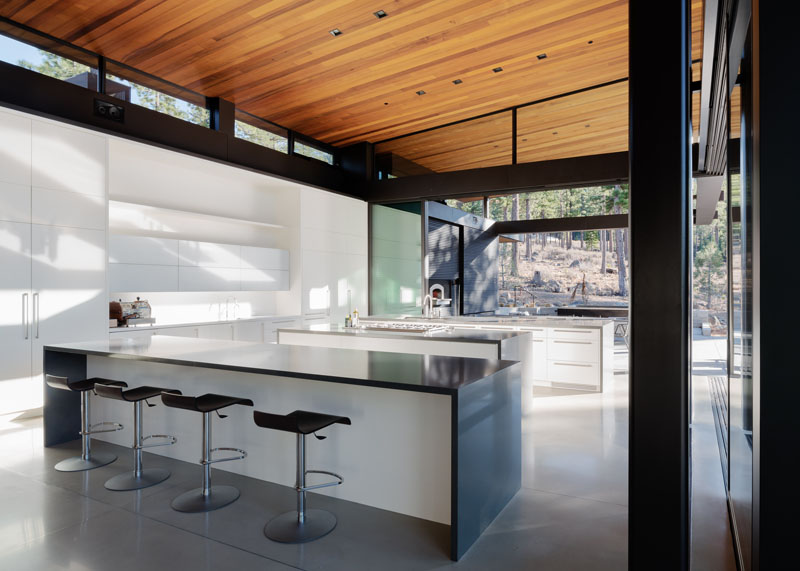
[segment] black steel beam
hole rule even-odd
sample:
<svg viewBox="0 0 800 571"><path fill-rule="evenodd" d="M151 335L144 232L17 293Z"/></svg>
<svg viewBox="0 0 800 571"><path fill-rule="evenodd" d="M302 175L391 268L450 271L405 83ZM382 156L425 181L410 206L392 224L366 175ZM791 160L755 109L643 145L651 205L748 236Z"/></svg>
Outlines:
<svg viewBox="0 0 800 571"><path fill-rule="evenodd" d="M632 570L685 570L689 569L690 522L689 501L689 431L688 400L690 349L690 282L691 164L690 133L691 109L690 4L689 0L658 4L659 41L653 42L653 12L650 3L629 2L630 200L630 236L631 293L628 568Z"/></svg>
<svg viewBox="0 0 800 571"><path fill-rule="evenodd" d="M210 128L217 131L221 132L230 137L235 137L235 106L233 103L218 97L211 97L207 99L207 106L210 112Z"/></svg>
<svg viewBox="0 0 800 571"><path fill-rule="evenodd" d="M800 470L800 456L797 451L800 428L800 384L798 380L795 318L776 303L779 291L794 291L800 280L800 265L784 263L787 247L796 243L800 195L790 190L796 186L797 168L791 149L797 149L797 95L800 83L790 64L800 56L798 43L791 40L796 32L796 19L787 16L785 3L755 1L752 14L753 46L753 64L752 125L743 124L743 141L748 141L744 129L751 129L754 151L751 174L754 197L753 225L754 230L752 276L753 286L753 533L753 571L789 568L797 558L797 515L800 510L800 501L795 491Z"/></svg>
<svg viewBox="0 0 800 571"><path fill-rule="evenodd" d="M629 218L627 214L618 214L565 218L501 221L494 223L491 228L494 233L501 234L543 233L610 229L617 229L628 228Z"/></svg>
<svg viewBox="0 0 800 571"><path fill-rule="evenodd" d="M368 200L376 202L389 202L428 199L432 200L451 197L531 191L552 188L574 187L623 182L627 180L628 172L627 151L607 154L466 170L376 181L370 184L367 196Z"/></svg>
<svg viewBox="0 0 800 571"><path fill-rule="evenodd" d="M243 167L270 175L347 195L361 197L358 193L364 193L363 180L347 175L342 169L303 157L290 156L223 133L105 95L7 63L0 61L0 105L62 121L86 128L162 147L234 166ZM123 124L94 114L94 98L124 106L125 114Z"/></svg>

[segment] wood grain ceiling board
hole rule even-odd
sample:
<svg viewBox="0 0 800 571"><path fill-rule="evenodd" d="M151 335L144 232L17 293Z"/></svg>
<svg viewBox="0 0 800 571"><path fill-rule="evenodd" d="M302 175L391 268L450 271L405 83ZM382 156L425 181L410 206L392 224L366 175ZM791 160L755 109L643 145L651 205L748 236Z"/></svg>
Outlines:
<svg viewBox="0 0 800 571"><path fill-rule="evenodd" d="M315 0L108 0L101 2L44 0L7 0L0 4L0 15L200 93L228 99L247 112L333 144L342 145L366 140L374 142L627 77L627 0ZM703 0L692 0L692 59L702 58ZM658 41L657 7L654 11L653 38ZM372 13L383 8L388 16L379 20ZM336 38L328 33L335 27L344 33ZM535 57L546 52L546 60Z"/></svg>
<svg viewBox="0 0 800 571"><path fill-rule="evenodd" d="M376 146L376 154L393 153L435 172L441 172L512 164L512 112L504 112L485 117L381 143Z"/></svg>
<svg viewBox="0 0 800 571"><path fill-rule="evenodd" d="M622 82L518 109L517 121L518 143L518 163L531 162L622 151L628 149L628 82Z"/></svg>
<svg viewBox="0 0 800 571"><path fill-rule="evenodd" d="M731 93L730 100L730 138L741 138L741 95L740 86L736 85Z"/></svg>
<svg viewBox="0 0 800 571"><path fill-rule="evenodd" d="M337 145L364 140L377 141L620 78L627 75L627 0L388 0L384 3L362 0L299 1L295 0L108 0L104 2L37 0L9 0L0 5L1 15L205 95L224 97L248 112ZM381 7L388 15L380 20L372 14ZM335 38L327 32L338 27L344 34ZM499 74L491 71L497 65L504 68ZM535 57L546 52L546 60Z"/></svg>

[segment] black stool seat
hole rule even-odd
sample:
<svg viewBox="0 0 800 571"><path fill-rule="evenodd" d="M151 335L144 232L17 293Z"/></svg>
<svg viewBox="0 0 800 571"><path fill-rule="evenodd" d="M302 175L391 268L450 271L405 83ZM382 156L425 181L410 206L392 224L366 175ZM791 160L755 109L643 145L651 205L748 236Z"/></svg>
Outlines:
<svg viewBox="0 0 800 571"><path fill-rule="evenodd" d="M254 421L256 425L265 428L278 430L305 435L310 434L336 423L347 425L351 425L351 420L347 417L337 416L312 412L308 411L297 410L286 415L279 415L258 411L254 411Z"/></svg>
<svg viewBox="0 0 800 571"><path fill-rule="evenodd" d="M93 469L110 463L117 459L116 455L104 452L92 453L90 441L91 435L101 433L122 430L123 426L115 422L103 422L91 425L90 418L90 393L98 384L103 384L109 387L128 387L126 382L96 377L71 381L68 377L45 374L45 381L48 386L55 389L72 391L80 394L81 420L81 456L66 459L56 464L55 469L62 472L73 472Z"/></svg>
<svg viewBox="0 0 800 571"><path fill-rule="evenodd" d="M50 387L60 389L81 392L94 389L96 384L101 384L109 386L124 387L128 386L126 382L100 378L91 378L83 380L74 381L70 381L67 377L63 377L51 375L46 375L46 382Z"/></svg>
<svg viewBox="0 0 800 571"><path fill-rule="evenodd" d="M104 383L97 383L95 387L95 392L99 395L108 398L130 402L136 402L159 396L162 392L167 391L171 393L181 395L180 391L149 386L143 386L124 391L122 386L112 385Z"/></svg>
<svg viewBox="0 0 800 571"><path fill-rule="evenodd" d="M254 406L253 400L248 399L208 393L197 397L187 396L165 391L161 393L162 402L167 406L193 411L205 413L215 411L233 405L239 404L247 406Z"/></svg>

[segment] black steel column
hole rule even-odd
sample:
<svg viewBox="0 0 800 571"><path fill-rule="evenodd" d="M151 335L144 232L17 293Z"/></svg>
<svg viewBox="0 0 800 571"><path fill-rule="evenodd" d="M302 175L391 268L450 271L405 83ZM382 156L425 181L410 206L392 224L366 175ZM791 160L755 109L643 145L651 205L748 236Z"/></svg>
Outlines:
<svg viewBox="0 0 800 571"><path fill-rule="evenodd" d="M213 130L221 132L231 137L235 137L235 106L233 103L218 97L207 97L207 106L210 112L210 123L209 127Z"/></svg>
<svg viewBox="0 0 800 571"><path fill-rule="evenodd" d="M800 507L797 491L797 478L800 473L800 457L797 452L800 429L800 385L798 375L796 313L781 311L776 299L782 284L791 284L791 291L795 292L800 279L800 270L796 263L785 263L785 252L797 243L798 216L800 212L800 194L791 190L797 186L797 95L800 82L791 62L797 61L799 48L793 38L796 31L796 20L788 17L783 3L754 1L752 14L753 46L752 134L753 146L752 182L754 203L752 276L753 284L753 570L785 569L797 564L797 514Z"/></svg>
<svg viewBox="0 0 800 571"><path fill-rule="evenodd" d="M630 192L631 260L631 321L629 475L629 570L686 570L689 565L689 431L688 408L690 341L690 230L691 216L690 67L689 0L660 3L656 12L658 24L654 29L653 4L635 1L629 4Z"/></svg>

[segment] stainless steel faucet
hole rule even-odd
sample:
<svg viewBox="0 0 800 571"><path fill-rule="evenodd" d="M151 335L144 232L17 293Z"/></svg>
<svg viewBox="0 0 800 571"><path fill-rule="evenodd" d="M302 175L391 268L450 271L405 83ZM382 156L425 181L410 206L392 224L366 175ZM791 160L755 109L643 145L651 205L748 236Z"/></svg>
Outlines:
<svg viewBox="0 0 800 571"><path fill-rule="evenodd" d="M432 295L428 294L424 297L422 309L423 313L423 317L428 318L432 317L433 307L433 300Z"/></svg>

